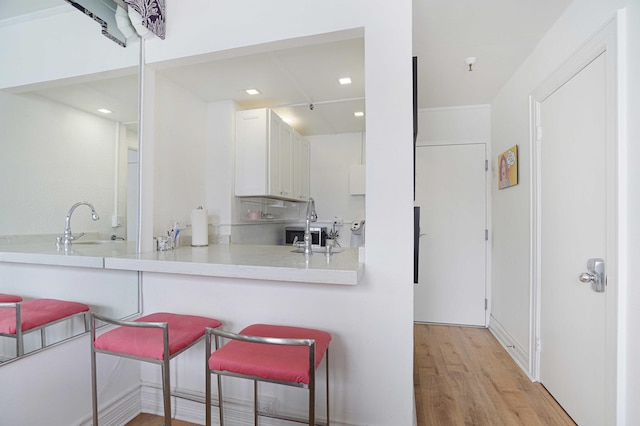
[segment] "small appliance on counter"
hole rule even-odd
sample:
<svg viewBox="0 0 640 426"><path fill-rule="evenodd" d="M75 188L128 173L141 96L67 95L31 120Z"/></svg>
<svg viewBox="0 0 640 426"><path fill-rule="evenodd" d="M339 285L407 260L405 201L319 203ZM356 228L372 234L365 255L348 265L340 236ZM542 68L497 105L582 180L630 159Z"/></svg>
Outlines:
<svg viewBox="0 0 640 426"><path fill-rule="evenodd" d="M359 247L364 245L365 237L365 219L358 221L353 221L350 227L352 233L351 238L350 247Z"/></svg>
<svg viewBox="0 0 640 426"><path fill-rule="evenodd" d="M294 241L299 242L304 242L305 226L285 226L285 245L292 245ZM312 247L324 247L327 236L327 227L310 227L310 231L312 240Z"/></svg>

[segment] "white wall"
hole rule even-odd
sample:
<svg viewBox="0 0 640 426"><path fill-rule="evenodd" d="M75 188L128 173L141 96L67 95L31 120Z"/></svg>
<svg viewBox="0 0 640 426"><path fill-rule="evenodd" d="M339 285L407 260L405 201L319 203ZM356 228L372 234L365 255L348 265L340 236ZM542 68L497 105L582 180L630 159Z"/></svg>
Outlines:
<svg viewBox="0 0 640 426"><path fill-rule="evenodd" d="M13 217L5 222L7 199L2 204L2 226L7 223L13 235L15 228L27 229L23 233L40 232L60 233L64 226L64 218L70 206L81 198L91 201L104 197L104 201L94 201L102 220L92 223L89 213L78 210L74 215L71 228L76 232L97 230L93 226L109 226L114 202L113 185L114 180L115 124L72 110L56 112L42 104L5 102L7 94L0 96L0 141L3 151L3 163L0 172L1 187L22 190L21 203L31 202L32 208L23 210L21 218ZM62 6L52 15L30 20L20 19L0 22L0 88L4 89L137 65L139 56L138 42L125 50L101 35L97 24L64 2L60 2ZM86 422L91 414L89 336L85 335L75 340L0 366L0 377L3 396L0 406L2 424L49 424L61 426ZM4 290L31 296L45 296L83 300L105 312L118 313L109 310L107 304L116 299L121 310L137 306L137 273L124 279L122 275L89 268L78 268L72 271L38 265L19 265L5 264L0 271ZM101 361L100 386L103 402L108 403L137 388L139 367L135 362L106 358ZM36 135L38 140L50 142L44 146L28 146L31 155L18 157L17 149L26 149L28 141L14 133L18 129ZM77 154L61 159L54 149L58 143L80 146ZM35 192L20 185L33 178L38 185L57 186L55 190ZM17 112L26 110L32 116L46 117L48 122L44 124L18 117ZM89 176L104 175L108 181L96 188ZM115 279L117 287L131 285L129 296L110 286ZM52 122L64 123L71 134L51 128ZM40 170L51 170L54 174L37 182ZM107 166L98 165L94 160L93 155L108 158ZM107 136L97 136L94 126L108 128ZM78 193L69 191L71 181L79 182ZM49 219L56 231L41 227ZM97 143L108 141L108 148L101 149ZM69 184L65 191L58 183Z"/></svg>
<svg viewBox="0 0 640 426"><path fill-rule="evenodd" d="M190 1L190 7L178 7L178 1L170 0L166 4L172 15L167 20L167 37L165 41L153 40L145 44L148 63L191 55L222 51L259 43L363 27L365 35L365 65L367 124L367 194L366 198L367 228L366 270L364 279L355 287L313 285L144 274L144 309L148 311L163 309L207 313L220 318L229 329L238 329L247 323L260 320L314 326L330 330L334 335L331 358L333 370L332 409L336 423L380 425L412 425L413 388L412 383L412 249L411 245L412 225L412 164L411 81L410 73L411 49L411 2L357 1L345 3L337 0L314 3L286 0L277 4L254 1L217 3L201 0ZM177 380L187 387L198 379L185 371ZM153 212L147 212L144 221L152 218Z"/></svg>
<svg viewBox="0 0 640 426"><path fill-rule="evenodd" d="M86 334L69 342L50 348L43 352L28 356L18 361L3 365L0 370L0 378L2 382L3 397L0 401L3 425L54 425L61 426L90 424L91 405L90 358L90 337ZM102 354L99 358L100 370L98 381L101 398L106 405L128 392L136 392L138 385L139 364L134 361ZM135 409L136 406L119 408ZM111 424L125 424L121 421Z"/></svg>
<svg viewBox="0 0 640 426"><path fill-rule="evenodd" d="M207 141L206 137L207 121L207 104L186 90L156 73L155 108L153 118L155 125L155 138L144 141L154 144L155 159L154 164L154 236L164 235L177 220L186 221L190 218L191 210L205 205L206 199Z"/></svg>
<svg viewBox="0 0 640 426"><path fill-rule="evenodd" d="M14 95L0 92L0 127L2 131L1 146L5 160L0 168L0 196L3 206L0 216L0 235L62 234L65 223L65 217L70 207L78 201L87 201L93 204L102 220L92 221L88 207L81 207L74 215L71 225L74 233L87 232L110 235L114 232L110 220L114 210L115 172L115 158L118 142L116 122L100 118L33 95ZM126 164L121 164L121 169L126 170Z"/></svg>
<svg viewBox="0 0 640 426"><path fill-rule="evenodd" d="M344 225L337 228L339 235L338 242L344 247L349 247L350 243L351 233L349 226L354 220L366 219L365 208L365 195L349 195L350 166L364 163L363 145L366 137L362 132L342 134L309 136L311 161L310 166L310 193L315 202L319 222L330 230L335 216L344 219Z"/></svg>
<svg viewBox="0 0 640 426"><path fill-rule="evenodd" d="M188 7L176 0L167 0L167 36L165 41L154 39L145 44L149 63L186 56L342 30L365 29L365 52L367 163L367 241L365 278L356 286L350 287L217 279L148 274L144 276L145 310L167 309L211 314L220 317L229 329L237 329L248 322L262 320L328 328L334 336L331 352L332 369L332 410L337 424L410 425L413 419L412 348L413 318L412 248L410 243L412 232L412 164L411 79L411 1L405 0L392 1L368 0L309 2L283 0L277 3L249 0L234 2L189 1ZM1 67L0 88L120 66L126 61L101 51L74 47L93 37L95 28L90 20L80 15L77 21L92 27L81 36L58 42L64 36L34 37L28 42L6 43L24 37L23 28L0 27L3 54L1 62L17 64L13 67ZM40 388L55 395L53 401L48 394L25 394L27 388L20 388L16 395L25 395L10 408L9 415L31 414L34 424L43 423L37 416L43 405L55 404L57 412L47 418L50 425L78 424L91 412L86 393L81 399L74 393L59 391L69 384L86 383L77 388L88 389L88 342L79 339L84 350L78 350L76 345L62 345L57 352L41 353L40 365L71 365L75 368L63 376L48 370L38 377ZM180 150L181 140L157 134L158 130L146 122L142 129L142 231L149 248L154 231L155 207L159 209L159 228L170 215L155 198L160 182L155 182L159 166L171 149ZM30 364L22 361L0 369L0 379L18 382L18 377L31 376ZM18 65L33 65L20 53L37 51L33 47L45 42L47 50L28 71ZM63 28L74 28L75 15L51 18L51 34ZM198 196L206 197L206 189L197 189L181 200L181 208L189 210ZM144 107L147 114L155 109L155 93L148 93ZM120 370L116 368L110 390L118 392ZM191 163L180 153L178 174ZM192 147L205 158L205 147L191 140ZM205 177L204 169L197 164L194 179ZM146 80L147 88L154 87L155 76L149 73ZM190 376L186 373L173 383L188 384ZM102 363L101 374L114 367ZM178 183L192 182L184 174ZM159 153L163 153L157 165L154 160ZM191 367L201 371L197 361ZM101 394L107 401L111 395Z"/></svg>
<svg viewBox="0 0 640 426"><path fill-rule="evenodd" d="M640 335L635 331L640 323L640 289L629 279L640 274L640 264L631 260L640 257L640 225L633 218L640 216L640 193L632 189L640 179L640 149L636 141L640 139L640 124L634 119L640 112L640 80L634 77L640 64L640 52L635 41L640 39L640 4L634 0L605 1L601 0L575 0L543 39L532 54L502 90L492 104L492 129L493 157L515 144L519 145L520 184L507 191L493 191L493 318L499 322L516 344L525 349L530 357L529 339L530 321L530 255L531 239L529 234L531 185L528 96L546 78L622 7L627 8L627 46L622 48L627 60L621 67L628 75L627 85L622 94L627 97L627 118L621 129L622 143L627 152L621 158L620 195L622 199L620 228L621 250L619 284L620 294L618 388L618 424L640 424L640 384L634 378L640 377L640 366L632 361L640 351ZM625 146L624 133L629 143ZM497 188L494 175L493 188Z"/></svg>
<svg viewBox="0 0 640 426"><path fill-rule="evenodd" d="M60 6L43 15L30 15L0 22L0 40L2 44L0 51L0 64L6 65L0 68L0 88L7 88L62 79L110 70L116 70L128 67L137 67L139 62L139 42L133 42L125 49L121 47L101 34L100 27L96 22L79 12L68 3L61 1Z"/></svg>
<svg viewBox="0 0 640 426"><path fill-rule="evenodd" d="M86 334L73 340L0 366L0 382L3 396L0 400L1 425L31 425L48 424L61 426L81 423L81 419L88 418L91 410L90 363L90 338ZM91 268L77 268L42 265L31 265L0 262L0 292L19 294L26 298L46 297L78 301L89 305L93 311L106 315L118 317L134 314L138 309L137 297L138 289L137 273L128 271L108 271ZM139 369L136 364L111 357L104 357L100 359L101 373L99 380L102 400L105 404L138 385L137 375ZM40 336L37 331L27 336L26 343ZM14 339L2 337L3 348L9 339L13 344ZM34 344L32 348L40 347Z"/></svg>
<svg viewBox="0 0 640 426"><path fill-rule="evenodd" d="M215 227L222 225L222 228L216 228L216 234L231 235L230 225L235 217L234 210L234 165L235 113L242 108L233 101L223 101L208 104L207 119L207 132L206 203L210 219L209 223Z"/></svg>
<svg viewBox="0 0 640 426"><path fill-rule="evenodd" d="M418 111L418 129L417 144L422 145L472 143L490 143L491 133L491 109L489 105L469 105L464 106L422 109Z"/></svg>

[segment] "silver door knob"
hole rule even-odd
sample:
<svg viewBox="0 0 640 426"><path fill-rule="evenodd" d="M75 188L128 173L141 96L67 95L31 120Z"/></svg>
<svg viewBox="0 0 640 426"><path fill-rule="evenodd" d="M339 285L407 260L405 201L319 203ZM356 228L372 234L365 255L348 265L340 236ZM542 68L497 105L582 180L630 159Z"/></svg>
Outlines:
<svg viewBox="0 0 640 426"><path fill-rule="evenodd" d="M596 276L587 272L583 272L579 277L579 280L583 283L588 283L593 282L596 280Z"/></svg>
<svg viewBox="0 0 640 426"><path fill-rule="evenodd" d="M587 271L579 275L578 279L583 283L591 283L591 287L593 291L598 292L604 292L606 286L605 263L603 259L598 258L594 258L587 261Z"/></svg>

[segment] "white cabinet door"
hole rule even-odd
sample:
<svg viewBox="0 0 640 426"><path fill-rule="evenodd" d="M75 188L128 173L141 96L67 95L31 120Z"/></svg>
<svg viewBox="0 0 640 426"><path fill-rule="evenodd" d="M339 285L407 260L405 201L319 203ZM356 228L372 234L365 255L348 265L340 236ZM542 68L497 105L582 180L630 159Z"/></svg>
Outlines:
<svg viewBox="0 0 640 426"><path fill-rule="evenodd" d="M235 196L258 196L267 194L267 162L268 142L267 109L257 109L253 110L239 111L236 115L235 171Z"/></svg>
<svg viewBox="0 0 640 426"><path fill-rule="evenodd" d="M292 162L292 134L293 130L276 114L270 111L269 116L269 190L267 194L275 197L288 199L293 197L291 164Z"/></svg>
<svg viewBox="0 0 640 426"><path fill-rule="evenodd" d="M275 192L270 195L279 196L285 198L294 198L292 181L293 177L292 166L292 143L293 129L283 122L282 122L280 127L279 144L279 162L278 166L279 184L279 192Z"/></svg>
<svg viewBox="0 0 640 426"><path fill-rule="evenodd" d="M306 201L309 197L309 174L310 176L309 164L310 146L309 141L305 140L300 134L294 131L293 133L292 156L292 170L293 174L292 178L293 186L293 197L299 200Z"/></svg>
<svg viewBox="0 0 640 426"><path fill-rule="evenodd" d="M240 111L236 115L235 188L236 196L270 197L296 201L309 199L309 147L308 143L300 145L304 139L275 113L265 108L260 109Z"/></svg>
<svg viewBox="0 0 640 426"><path fill-rule="evenodd" d="M280 175L280 151L281 147L280 142L280 132L283 122L278 115L270 111L269 114L269 126L268 149L268 162L269 166L268 171L268 191L265 195L272 195L279 194L281 190Z"/></svg>

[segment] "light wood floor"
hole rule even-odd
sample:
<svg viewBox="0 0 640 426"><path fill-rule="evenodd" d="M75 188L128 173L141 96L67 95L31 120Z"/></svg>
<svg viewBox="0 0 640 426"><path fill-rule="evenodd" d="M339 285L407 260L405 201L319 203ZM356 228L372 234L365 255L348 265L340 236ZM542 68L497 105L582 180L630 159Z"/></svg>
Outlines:
<svg viewBox="0 0 640 426"><path fill-rule="evenodd" d="M452 326L416 324L414 328L414 380L418 426L453 425L493 426L538 425L576 425L550 395L540 383L532 383L498 342L488 329Z"/></svg>
<svg viewBox="0 0 640 426"><path fill-rule="evenodd" d="M487 329L451 326L416 324L414 328L414 380L416 400L417 426L456 426L460 425L479 426L536 426L575 426L575 424L540 383L532 383ZM160 426L164 422L162 417L146 414L140 414L126 426ZM173 420L174 426L196 426L192 423Z"/></svg>
<svg viewBox="0 0 640 426"><path fill-rule="evenodd" d="M164 417L145 413L141 413L135 418L133 420L126 424L126 426L160 426L164 424ZM196 424L174 419L172 421L172 426L200 426Z"/></svg>

